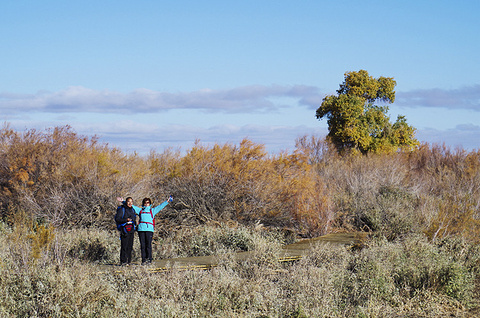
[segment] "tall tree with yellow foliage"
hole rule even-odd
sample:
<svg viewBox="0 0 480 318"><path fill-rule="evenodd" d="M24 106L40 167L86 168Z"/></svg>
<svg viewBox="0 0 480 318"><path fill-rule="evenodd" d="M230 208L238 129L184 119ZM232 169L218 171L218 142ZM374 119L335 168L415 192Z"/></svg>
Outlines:
<svg viewBox="0 0 480 318"><path fill-rule="evenodd" d="M387 114L388 106L380 106L373 104L376 102L393 103L395 99L395 91L396 81L390 77L372 78L365 69L357 72L345 72L345 79L337 91L337 95L329 95L324 98L322 104L316 111L316 119L327 118L329 132L328 136L340 153L349 150L355 150L365 154L369 152L381 153L395 151L399 149L412 149L420 143L415 139L415 128L407 124L405 116L398 116L396 122L392 124Z"/></svg>

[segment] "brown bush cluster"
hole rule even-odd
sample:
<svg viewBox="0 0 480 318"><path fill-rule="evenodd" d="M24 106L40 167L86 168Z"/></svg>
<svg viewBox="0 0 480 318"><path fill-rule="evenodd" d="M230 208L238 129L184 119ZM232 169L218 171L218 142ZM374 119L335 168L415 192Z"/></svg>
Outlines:
<svg viewBox="0 0 480 318"><path fill-rule="evenodd" d="M248 140L243 140L239 146L231 145L217 145L210 148L197 144L184 156L174 161L174 166L164 174L156 174L155 182L157 188L163 188L165 192L172 193L178 200L175 206L181 209L186 218L193 218L201 222L230 220L247 224L260 223L266 226L291 227L317 234L326 233L332 218L330 197L324 184L308 163L305 155L298 152L291 154L284 153L274 156L268 155L262 145L255 144Z"/></svg>
<svg viewBox="0 0 480 318"><path fill-rule="evenodd" d="M145 195L159 203L172 193L176 200L158 216L159 232L177 226L217 223L254 225L268 227L287 228L305 236L314 236L333 231L363 230L375 232L391 240L413 233L425 233L432 241L456 234L478 241L480 209L480 151L451 150L444 146L422 145L414 151L379 155L360 155L340 156L324 139L306 136L298 139L296 149L290 153L268 154L263 146L244 139L239 145L226 144L207 147L196 141L193 147L184 153L168 149L162 153L152 152L147 156L124 153L120 150L98 142L97 138L80 137L68 126L42 131L30 130L20 133L5 125L0 131L0 215L6 223L13 223L15 214L23 213L39 222L65 228L106 225L113 228L113 216L117 196L133 196L137 205Z"/></svg>

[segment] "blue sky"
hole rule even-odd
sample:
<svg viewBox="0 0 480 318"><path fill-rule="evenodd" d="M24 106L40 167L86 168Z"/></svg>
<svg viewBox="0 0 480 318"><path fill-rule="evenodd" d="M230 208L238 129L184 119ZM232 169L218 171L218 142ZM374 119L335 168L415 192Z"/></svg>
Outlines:
<svg viewBox="0 0 480 318"><path fill-rule="evenodd" d="M408 123L417 128L417 137L421 142L434 143L471 150L480 148L480 19L480 2L476 0L444 1L409 0L399 1L182 1L55 1L51 0L31 1L3 1L0 5L0 119L19 131L69 125L81 135L97 135L104 142L128 152L148 153L151 149L160 152L170 147L188 150L197 139L204 144L223 143L237 144L244 138L263 144L272 152L294 149L295 139L304 135L327 135L327 122L315 120L315 112L325 95L335 94L347 71L367 70L371 76L394 77L397 82L396 99L388 111L393 122L398 114L405 115Z"/></svg>

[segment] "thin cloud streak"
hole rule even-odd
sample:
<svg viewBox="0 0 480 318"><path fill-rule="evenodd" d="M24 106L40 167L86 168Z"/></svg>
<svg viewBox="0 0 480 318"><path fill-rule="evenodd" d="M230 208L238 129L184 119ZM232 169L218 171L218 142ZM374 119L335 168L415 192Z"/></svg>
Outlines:
<svg viewBox="0 0 480 318"><path fill-rule="evenodd" d="M395 104L400 106L409 107L435 107L453 109L465 109L477 111L480 111L480 85L475 85L449 90L441 89L429 89L415 90L407 92L397 92Z"/></svg>
<svg viewBox="0 0 480 318"><path fill-rule="evenodd" d="M253 85L221 90L205 89L191 92L169 93L140 88L128 93L123 93L106 90L95 90L80 86L73 86L59 92L48 92L42 91L35 94L22 94L0 93L0 107L4 114L13 114L22 111L26 112L63 113L77 112L86 113L110 113L121 111L128 113L156 113L174 109L195 109L207 112L240 113L275 111L282 107L281 99L296 99L297 106L304 106L310 109L315 109L320 106L324 96L317 87L302 85L287 86L273 85L269 86L257 85ZM443 89L428 89L397 92L395 105L412 108L425 107L435 107L451 109L464 109L480 111L480 84L456 89L447 90Z"/></svg>
<svg viewBox="0 0 480 318"><path fill-rule="evenodd" d="M155 113L173 109L198 109L210 112L241 113L260 111L271 111L281 107L274 100L285 98L291 98L298 99L298 105L310 107L318 106L318 101L323 99L317 87L300 85L292 86L284 86L274 85L270 86L252 85L226 90L216 90L206 89L192 92L180 93L168 93L145 89L137 89L129 93L122 93L105 90L95 90L79 86L73 86L58 92L40 92L36 94L14 94L4 93L0 94L0 107L4 113L14 113L20 111L32 111L52 113L65 112L63 113L74 112L110 113L120 111L135 113L141 112L148 113Z"/></svg>
<svg viewBox="0 0 480 318"><path fill-rule="evenodd" d="M273 112L282 113L284 105L291 108L287 115L292 117L292 112L297 112L306 118L314 118L309 109L316 109L321 103L323 96L318 88L311 86L252 85L225 90L214 90L208 89L183 93L166 93L145 89L138 89L128 93L95 90L82 87L72 87L55 93L41 92L34 94L16 94L0 93L0 107L4 121L8 121L19 130L34 128L40 129L67 124L72 126L79 134L90 136L96 134L102 141L126 151L146 153L153 149L157 151L170 147L188 149L198 140L206 144L238 143L244 138L248 138L257 143L264 144L269 152L276 152L287 149L293 149L295 138L312 134L324 136L328 133L320 122L318 127L301 126L300 120L292 121L290 126L284 121L275 121L273 117L265 117L265 122L257 120L256 125L241 120L239 114L265 113L254 118L258 118ZM456 110L480 111L480 84L452 90L442 90L438 89L397 92L396 106L415 108L435 107ZM480 127L473 119L477 116L469 116L453 122L457 127L446 130L426 128L432 119L417 125L417 137L421 142L436 143L445 143L452 146L461 145L466 149L480 149ZM196 117L192 115L188 119L172 116L166 126L162 115L143 116L143 114L157 114L174 109L185 109L196 110L199 115L201 112L221 114L221 118L205 123L200 127ZM113 120L113 113L130 114L141 114L141 122L130 120ZM83 117L92 117L93 112L95 121L84 121ZM179 124L173 123L178 120Z"/></svg>

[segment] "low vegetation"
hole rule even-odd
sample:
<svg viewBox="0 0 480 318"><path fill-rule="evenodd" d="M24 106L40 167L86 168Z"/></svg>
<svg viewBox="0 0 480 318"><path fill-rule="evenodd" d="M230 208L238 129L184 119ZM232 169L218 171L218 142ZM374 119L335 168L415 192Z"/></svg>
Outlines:
<svg viewBox="0 0 480 318"><path fill-rule="evenodd" d="M5 317L299 317L403 317L476 316L479 305L480 151L451 150L439 145L420 145L416 150L385 154L341 155L327 141L311 136L300 137L293 151L269 155L262 146L245 139L238 145L225 144L208 147L198 143L186 151L172 149L143 156L128 154L77 134L68 127L58 127L52 130L15 132L6 125L0 131L0 266L5 274L0 277L0 316ZM141 266L133 266L120 273L102 270L104 264L118 264L119 243L113 220L117 196L132 196L138 205L146 195L158 204L171 194L176 200L157 216L154 249L155 259L192 256L217 255L219 265L209 271L183 271L173 266L171 271L153 274ZM276 260L284 244L330 232L369 231L371 239L362 247L319 245L298 262L280 263ZM244 261L234 260L233 253L252 250L252 257ZM139 251L136 239L134 250Z"/></svg>

